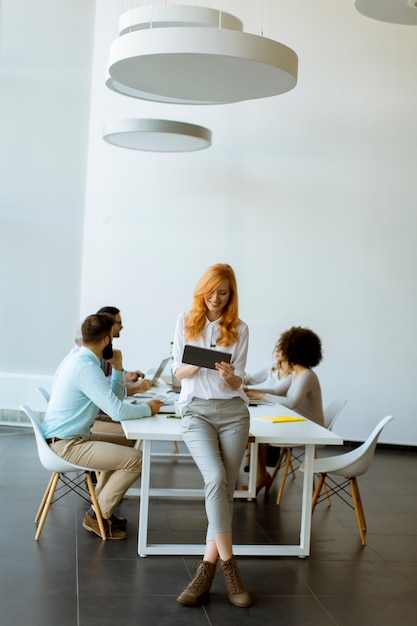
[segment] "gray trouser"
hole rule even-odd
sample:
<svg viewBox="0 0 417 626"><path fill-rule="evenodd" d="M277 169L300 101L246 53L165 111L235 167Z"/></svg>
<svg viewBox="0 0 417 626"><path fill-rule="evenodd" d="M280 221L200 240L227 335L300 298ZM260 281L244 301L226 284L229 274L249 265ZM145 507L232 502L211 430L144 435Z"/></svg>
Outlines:
<svg viewBox="0 0 417 626"><path fill-rule="evenodd" d="M183 437L190 452L204 479L205 503L208 520L208 524L206 540L211 542L214 534L232 530L233 496L243 455L247 445L249 429L249 412L245 403L239 396L231 399L203 400L195 397L182 411L182 425Z"/></svg>
<svg viewBox="0 0 417 626"><path fill-rule="evenodd" d="M96 493L102 516L106 519L110 517L113 511L124 495L127 490L140 475L142 463L141 452L130 447L125 437L118 435L102 433L93 434L88 438L79 435L69 440L60 440L51 444L51 448L60 456L70 462L95 469L100 470L100 475L96 487Z"/></svg>

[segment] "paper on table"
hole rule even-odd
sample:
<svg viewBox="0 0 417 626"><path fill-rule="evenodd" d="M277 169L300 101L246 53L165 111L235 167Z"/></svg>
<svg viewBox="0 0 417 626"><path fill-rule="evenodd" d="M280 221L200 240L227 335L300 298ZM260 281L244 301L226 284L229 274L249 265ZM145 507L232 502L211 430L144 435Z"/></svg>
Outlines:
<svg viewBox="0 0 417 626"><path fill-rule="evenodd" d="M286 422L297 421L304 421L307 419L306 418L298 416L288 415L278 415L274 416L263 416L255 417L255 420L256 419L273 422L274 423Z"/></svg>

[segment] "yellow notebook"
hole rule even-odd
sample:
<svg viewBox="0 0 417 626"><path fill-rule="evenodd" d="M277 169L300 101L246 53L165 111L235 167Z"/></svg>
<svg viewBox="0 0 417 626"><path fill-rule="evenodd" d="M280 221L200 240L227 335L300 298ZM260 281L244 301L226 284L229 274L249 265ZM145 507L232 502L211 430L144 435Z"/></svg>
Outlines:
<svg viewBox="0 0 417 626"><path fill-rule="evenodd" d="M304 421L307 419L306 418L298 416L288 415L277 415L275 416L265 416L257 417L256 419L268 421L275 423L287 422L296 421Z"/></svg>

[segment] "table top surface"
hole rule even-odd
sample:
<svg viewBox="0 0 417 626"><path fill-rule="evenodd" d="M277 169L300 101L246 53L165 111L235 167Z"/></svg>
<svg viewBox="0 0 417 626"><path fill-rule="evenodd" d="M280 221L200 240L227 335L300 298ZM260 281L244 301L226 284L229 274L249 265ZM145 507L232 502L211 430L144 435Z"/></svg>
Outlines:
<svg viewBox="0 0 417 626"><path fill-rule="evenodd" d="M308 444L323 445L340 445L344 442L340 436L309 420L274 423L257 419L262 416L290 415L297 416L297 413L279 404L250 407L251 420L250 425L250 433L257 443L273 443L287 446ZM181 417L169 417L165 414L159 414L154 416L140 419L126 420L122 424L126 437L130 439L155 440L181 440Z"/></svg>

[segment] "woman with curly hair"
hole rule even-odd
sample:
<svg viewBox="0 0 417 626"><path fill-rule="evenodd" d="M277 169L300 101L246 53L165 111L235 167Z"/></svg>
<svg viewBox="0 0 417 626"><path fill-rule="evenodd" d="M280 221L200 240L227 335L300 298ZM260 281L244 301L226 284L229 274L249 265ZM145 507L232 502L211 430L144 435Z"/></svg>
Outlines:
<svg viewBox="0 0 417 626"><path fill-rule="evenodd" d="M293 370L291 375L279 380L277 384L267 389L245 389L247 396L280 404L294 410L301 415L323 426L324 420L321 389L318 377L312 369L322 361L322 350L320 338L310 329L299 327L292 327L281 335L278 341L280 360L286 362ZM267 458L268 444L260 444L258 451L257 484L257 493L265 486L265 496L267 498L272 481L267 471Z"/></svg>
<svg viewBox="0 0 417 626"><path fill-rule="evenodd" d="M208 597L214 576L218 558L224 575L230 602L236 606L247 607L253 603L242 582L232 547L232 523L233 495L249 431L249 414L246 397L242 387L248 347L248 327L238 318L238 297L236 279L233 269L228 264L215 264L204 272L195 289L191 310L179 316L175 331L173 351L173 374L182 382L179 403L182 419L183 438L204 479L205 503L208 522L205 553L194 578L177 599L180 603L190 606L198 606ZM231 353L231 363L217 362L214 370L181 363L185 344Z"/></svg>

